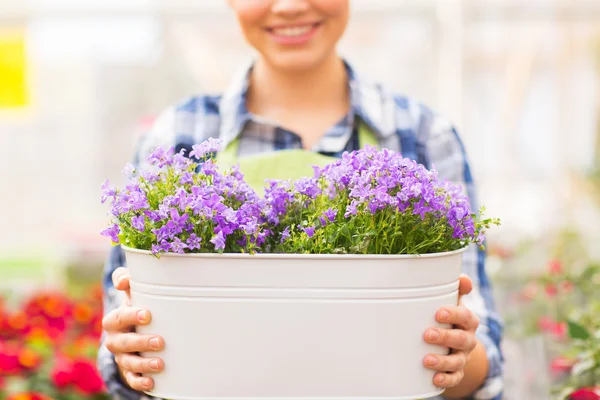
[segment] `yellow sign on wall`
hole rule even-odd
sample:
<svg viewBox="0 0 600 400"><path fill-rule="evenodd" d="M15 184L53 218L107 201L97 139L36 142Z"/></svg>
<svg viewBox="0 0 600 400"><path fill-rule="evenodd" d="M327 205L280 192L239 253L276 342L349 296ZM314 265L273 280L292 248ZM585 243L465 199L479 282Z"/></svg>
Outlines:
<svg viewBox="0 0 600 400"><path fill-rule="evenodd" d="M0 109L5 108L14 108L23 107L28 105L28 98L26 76L26 53L24 32L20 31L4 31L0 30Z"/></svg>

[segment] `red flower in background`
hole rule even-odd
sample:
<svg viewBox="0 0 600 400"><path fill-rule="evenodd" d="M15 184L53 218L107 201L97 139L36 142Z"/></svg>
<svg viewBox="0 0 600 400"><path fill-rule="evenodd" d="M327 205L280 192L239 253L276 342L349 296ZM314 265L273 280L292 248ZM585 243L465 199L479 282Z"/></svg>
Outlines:
<svg viewBox="0 0 600 400"><path fill-rule="evenodd" d="M20 367L25 371L32 371L36 369L41 365L42 359L41 355L31 349L27 348L21 348L19 351L17 356Z"/></svg>
<svg viewBox="0 0 600 400"><path fill-rule="evenodd" d="M65 357L57 357L57 359L50 374L51 381L56 387L60 389L64 389L73 383L73 363Z"/></svg>
<svg viewBox="0 0 600 400"><path fill-rule="evenodd" d="M570 395L569 399L572 400L600 400L600 387L595 387L591 388L583 388L578 390Z"/></svg>
<svg viewBox="0 0 600 400"><path fill-rule="evenodd" d="M561 261L556 259L554 259L549 262L548 266L548 270L550 274L554 275L558 275L562 274L563 270L563 267Z"/></svg>
<svg viewBox="0 0 600 400"><path fill-rule="evenodd" d="M575 362L571 359L564 357L558 357L553 359L550 366L552 374L555 378L570 372Z"/></svg>
<svg viewBox="0 0 600 400"><path fill-rule="evenodd" d="M94 362L84 359L78 359L73 363L72 372L72 382L81 392L87 395L92 395L102 393L105 389L104 383L96 367Z"/></svg>
<svg viewBox="0 0 600 400"><path fill-rule="evenodd" d="M567 333L567 324L564 322L558 322L547 316L542 316L538 321L538 328L542 331L549 334L553 335L556 339L561 340L566 339Z"/></svg>
<svg viewBox="0 0 600 400"><path fill-rule="evenodd" d="M19 364L18 348L14 344L4 343L0 342L0 375L11 376L18 375L21 371L20 362Z"/></svg>
<svg viewBox="0 0 600 400"><path fill-rule="evenodd" d="M549 284L545 286L545 291L547 296L550 297L555 297L558 293L558 291L555 285L551 284Z"/></svg>

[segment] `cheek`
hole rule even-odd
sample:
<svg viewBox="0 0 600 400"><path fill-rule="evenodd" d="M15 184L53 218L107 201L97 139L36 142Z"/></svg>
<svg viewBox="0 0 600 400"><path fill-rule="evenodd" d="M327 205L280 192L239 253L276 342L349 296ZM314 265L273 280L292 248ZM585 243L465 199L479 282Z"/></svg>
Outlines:
<svg viewBox="0 0 600 400"><path fill-rule="evenodd" d="M332 18L346 18L348 14L349 8L349 0L313 0L312 3L315 8L320 10L324 14Z"/></svg>
<svg viewBox="0 0 600 400"><path fill-rule="evenodd" d="M341 34L345 30L349 17L349 0L313 0L313 6L324 16L328 19L335 30L337 34Z"/></svg>
<svg viewBox="0 0 600 400"><path fill-rule="evenodd" d="M271 0L231 0L230 5L241 25L244 30L247 31L256 28L260 28L262 22L269 12Z"/></svg>

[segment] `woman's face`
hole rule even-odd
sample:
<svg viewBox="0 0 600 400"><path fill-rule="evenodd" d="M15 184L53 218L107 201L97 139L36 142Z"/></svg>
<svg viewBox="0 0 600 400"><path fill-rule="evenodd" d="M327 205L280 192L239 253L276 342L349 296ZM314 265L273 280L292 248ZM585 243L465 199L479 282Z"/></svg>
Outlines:
<svg viewBox="0 0 600 400"><path fill-rule="evenodd" d="M230 5L239 20L243 33L247 40L261 55L268 63L276 68L284 70L308 70L318 65L335 53L336 44L344 32L347 25L349 13L349 0L229 0Z"/></svg>

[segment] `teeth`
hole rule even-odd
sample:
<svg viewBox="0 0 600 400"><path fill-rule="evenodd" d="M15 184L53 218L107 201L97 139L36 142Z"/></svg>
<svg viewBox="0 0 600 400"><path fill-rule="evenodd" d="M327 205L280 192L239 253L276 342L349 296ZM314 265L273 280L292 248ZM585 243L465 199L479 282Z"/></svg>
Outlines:
<svg viewBox="0 0 600 400"><path fill-rule="evenodd" d="M312 26L306 26L302 27L296 27L278 28L273 30L273 31L276 35L290 37L294 37L303 35L308 33L312 28Z"/></svg>

